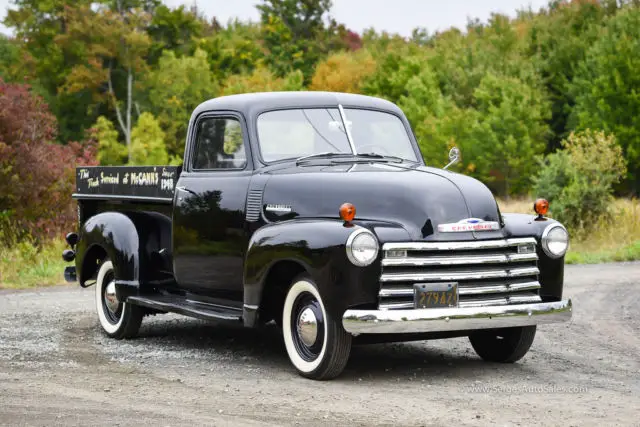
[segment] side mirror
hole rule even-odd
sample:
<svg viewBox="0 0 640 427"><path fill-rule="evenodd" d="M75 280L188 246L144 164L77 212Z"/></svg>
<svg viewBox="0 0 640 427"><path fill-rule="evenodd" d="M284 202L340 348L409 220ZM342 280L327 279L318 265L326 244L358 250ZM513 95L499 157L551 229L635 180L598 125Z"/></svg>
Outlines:
<svg viewBox="0 0 640 427"><path fill-rule="evenodd" d="M457 147L453 146L449 152L449 163L442 169L446 169L460 161L460 151Z"/></svg>

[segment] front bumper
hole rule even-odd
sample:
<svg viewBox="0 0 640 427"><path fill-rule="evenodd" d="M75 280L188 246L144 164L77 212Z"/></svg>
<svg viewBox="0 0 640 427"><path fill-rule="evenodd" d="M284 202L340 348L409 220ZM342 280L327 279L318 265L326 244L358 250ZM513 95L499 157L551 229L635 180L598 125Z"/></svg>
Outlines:
<svg viewBox="0 0 640 427"><path fill-rule="evenodd" d="M563 301L503 306L496 306L461 308L414 309L398 310L347 310L343 316L343 325L345 330L353 335L379 333L393 334L398 333L417 333L488 329L524 326L568 321L572 315L572 301L568 299Z"/></svg>

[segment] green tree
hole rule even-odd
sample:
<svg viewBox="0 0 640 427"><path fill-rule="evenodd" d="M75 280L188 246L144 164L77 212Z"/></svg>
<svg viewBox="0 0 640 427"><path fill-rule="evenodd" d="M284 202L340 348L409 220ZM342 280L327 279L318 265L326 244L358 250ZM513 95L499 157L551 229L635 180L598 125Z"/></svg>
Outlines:
<svg viewBox="0 0 640 427"><path fill-rule="evenodd" d="M262 4L256 6L263 18L270 16L278 17L287 28L298 38L303 38L309 40L313 39L321 32L325 29L325 18L332 6L332 0L263 0Z"/></svg>
<svg viewBox="0 0 640 427"><path fill-rule="evenodd" d="M257 6L261 16L264 45L270 51L264 60L278 76L282 77L294 70L301 70L307 82L311 79L316 62L327 52L325 44L330 34L325 19L332 5L331 0L263 0L263 3ZM335 31L337 27L333 26L331 30Z"/></svg>
<svg viewBox="0 0 640 427"><path fill-rule="evenodd" d="M448 147L457 146L462 150L463 162L453 168L469 174L485 182L496 192L505 196L524 193L530 188L532 175L545 148L545 140L548 130L545 121L548 117L548 104L539 92L516 78L487 74L474 93L473 102L477 108L459 108L450 97L443 95L438 86L436 74L426 66L418 74L408 79L405 88L407 95L401 96L399 102L413 126L426 162L435 166L446 164Z"/></svg>
<svg viewBox="0 0 640 427"><path fill-rule="evenodd" d="M194 108L202 102L218 95L219 91L219 86L209 69L206 52L197 49L193 56L176 57L173 51L165 51L159 61L157 68L148 75L145 85L148 89L150 109L154 113L166 135L167 148L168 154L182 158L189 119Z"/></svg>
<svg viewBox="0 0 640 427"><path fill-rule="evenodd" d="M614 185L625 175L626 167L621 147L617 144L614 137L601 132L587 130L580 133L572 133L562 144L564 150L548 155L535 180L534 193L538 196L547 198L550 202L553 216L571 229L578 230L597 224L599 220L609 218Z"/></svg>
<svg viewBox="0 0 640 427"><path fill-rule="evenodd" d="M19 80L21 74L20 65L22 53L20 47L15 40L11 40L0 33L0 77L6 82L14 82Z"/></svg>
<svg viewBox="0 0 640 427"><path fill-rule="evenodd" d="M516 78L487 74L474 93L479 115L471 135L473 139L467 146L467 161L474 163L475 175L493 183L494 190L499 191L502 195L521 194L527 191L531 185L531 179L536 169L538 159L544 152L549 131L546 122L550 116L548 102L537 88L531 87Z"/></svg>
<svg viewBox="0 0 640 427"><path fill-rule="evenodd" d="M493 14L486 25L469 22L466 34L454 28L433 38L427 57L429 63L438 76L439 84L444 95L454 100L457 106L463 108L476 107L475 92L487 73L516 78L529 85L543 90L542 82L537 74L535 66L527 56L526 30L526 24L516 21L512 21L506 16Z"/></svg>
<svg viewBox="0 0 640 427"><path fill-rule="evenodd" d="M146 112L141 114L135 127L133 128L131 138L131 145L129 165L164 165L169 163L169 160L164 141L165 135L158 122L152 114Z"/></svg>
<svg viewBox="0 0 640 427"><path fill-rule="evenodd" d="M410 45L403 48L396 48L375 54L377 65L375 72L366 78L362 85L362 89L363 93L384 98L394 102L399 102L401 98L411 96L406 87L409 80L420 73L425 67L429 67L425 57L424 52L420 49L413 49Z"/></svg>
<svg viewBox="0 0 640 427"><path fill-rule="evenodd" d="M552 116L550 120L551 132L548 150L560 149L560 142L568 134L567 121L575 100L570 88L578 66L585 57L587 51L596 39L606 14L606 10L601 3L592 1L552 2L550 8L531 18L528 34L528 53L535 64L548 92L551 103Z"/></svg>
<svg viewBox="0 0 640 427"><path fill-rule="evenodd" d="M67 0L13 0L3 23L14 31L15 37L24 47L28 57L20 65L25 75L37 79L36 85L58 120L58 137L61 142L83 139L84 131L95 119L95 115L86 113L93 100L90 91L79 91L73 94L57 93L74 63L76 58L55 41L57 36L66 32L67 24L65 17L65 8L70 7ZM74 0L74 7L90 6L92 0Z"/></svg>
<svg viewBox="0 0 640 427"><path fill-rule="evenodd" d="M103 116L99 116L92 129L95 137L98 142L98 160L101 165L121 165L125 164L128 155L126 147L118 141L118 137L119 135L112 122Z"/></svg>
<svg viewBox="0 0 640 427"><path fill-rule="evenodd" d="M151 44L149 36L145 31L149 21L149 14L142 9L126 9L127 3L118 1L116 11L106 7L90 7L66 8L65 15L67 26L67 32L56 37L57 43L73 53L79 60L65 78L65 85L60 89L70 94L89 90L95 98L105 100L114 111L130 155L133 118L133 110L136 100L134 89L134 82L138 74L142 74L147 68L145 57Z"/></svg>
<svg viewBox="0 0 640 427"><path fill-rule="evenodd" d="M204 24L201 18L199 18L195 10L187 10L184 5L172 9L164 5L159 5L155 9L147 31L152 41L150 49L148 62L151 64L156 64L165 50L173 51L177 56L187 55L193 52L196 41L203 35L204 29Z"/></svg>
<svg viewBox="0 0 640 427"><path fill-rule="evenodd" d="M249 22L245 23L236 20L231 22L225 28L220 28L212 34L199 40L197 46L206 52L211 71L217 80L221 81L232 75L251 73L256 68L261 66L264 61L265 53L261 42L262 30L259 24Z"/></svg>
<svg viewBox="0 0 640 427"><path fill-rule="evenodd" d="M640 8L628 7L621 10L607 21L606 25L599 35L597 40L587 52L585 60L581 63L571 86L571 90L576 102L571 119L572 126L577 129L598 129L614 135L623 149L628 162L628 177L630 189L638 195L640 188L640 72Z"/></svg>
<svg viewBox="0 0 640 427"><path fill-rule="evenodd" d="M456 107L451 99L444 97L439 87L436 74L424 60L417 57L407 61L407 63L401 66L398 75L393 77L392 81L396 84L404 84L403 94L399 96L398 104L403 110L412 124L422 152L424 160L429 164L437 167L441 166L446 162L448 149L455 145L462 147L468 138L461 134L458 124L462 125L462 129L468 130L471 123L464 119L464 111Z"/></svg>

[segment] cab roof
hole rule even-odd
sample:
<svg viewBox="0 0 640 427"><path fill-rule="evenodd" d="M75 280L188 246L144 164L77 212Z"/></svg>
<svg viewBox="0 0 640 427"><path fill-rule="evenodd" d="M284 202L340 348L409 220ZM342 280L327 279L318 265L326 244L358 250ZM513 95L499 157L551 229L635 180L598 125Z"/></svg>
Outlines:
<svg viewBox="0 0 640 427"><path fill-rule="evenodd" d="M380 98L346 93L306 91L298 91L296 92L263 92L232 95L215 98L202 103L194 110L193 117L208 111L216 110L240 112L250 120L264 111L292 108L304 108L335 107L339 104L345 107L357 107L394 112L403 117L402 111L393 103Z"/></svg>

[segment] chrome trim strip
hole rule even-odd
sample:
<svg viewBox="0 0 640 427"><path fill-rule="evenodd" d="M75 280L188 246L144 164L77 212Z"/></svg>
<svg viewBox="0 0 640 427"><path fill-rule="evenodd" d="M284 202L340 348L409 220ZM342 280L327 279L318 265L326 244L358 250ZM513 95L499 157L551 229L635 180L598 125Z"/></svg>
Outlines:
<svg viewBox="0 0 640 427"><path fill-rule="evenodd" d="M463 255L457 256L436 256L424 258L420 257L412 258L386 258L382 260L382 266L388 267L391 266L431 266L454 265L485 264L505 263L531 261L535 261L539 259L536 253L530 253L528 254L498 254L476 255L467 256Z"/></svg>
<svg viewBox="0 0 640 427"><path fill-rule="evenodd" d="M531 281L531 282L508 284L503 284L480 286L463 286L459 285L458 290L459 295L463 296L470 295L477 295L499 293L505 293L539 289L541 286L538 281ZM379 297L399 297L414 296L414 288L382 288L379 292Z"/></svg>
<svg viewBox="0 0 640 427"><path fill-rule="evenodd" d="M474 241L446 242L399 242L385 243L382 250L402 250L425 251L450 250L460 250L483 249L502 248L516 246L520 244L531 243L536 244L535 238L527 237L529 238L520 238L496 240Z"/></svg>
<svg viewBox="0 0 640 427"><path fill-rule="evenodd" d="M459 307L477 307L490 306L514 304L534 303L538 303L543 301L539 295L507 295L499 298L479 299L464 301L459 301Z"/></svg>
<svg viewBox="0 0 640 427"><path fill-rule="evenodd" d="M92 200L105 200L128 201L138 201L169 204L173 202L173 198L156 197L144 196L120 195L96 194L91 194L73 193L71 198L78 200L85 200L83 199Z"/></svg>
<svg viewBox="0 0 640 427"><path fill-rule="evenodd" d="M501 306L458 308L391 310L346 310L343 316L343 326L346 331L355 335L369 333L412 333L485 329L524 326L568 321L572 315L572 303L570 299L554 302Z"/></svg>
<svg viewBox="0 0 640 427"><path fill-rule="evenodd" d="M459 301L459 307L462 308L483 307L496 306L505 306L509 304L508 299L504 298L498 298L478 300L463 301ZM535 301L536 303L541 301L540 299Z"/></svg>
<svg viewBox="0 0 640 427"><path fill-rule="evenodd" d="M506 297L508 301L511 304L530 303L539 302L543 301L539 295L510 295Z"/></svg>
<svg viewBox="0 0 640 427"><path fill-rule="evenodd" d="M379 297L393 297L414 296L414 288L399 288L393 289L385 288L381 288L379 292Z"/></svg>
<svg viewBox="0 0 640 427"><path fill-rule="evenodd" d="M379 304L379 309L382 310L392 310L409 308L413 309L414 307L414 302L412 301L410 302L401 302L383 303Z"/></svg>
<svg viewBox="0 0 640 427"><path fill-rule="evenodd" d="M496 293L504 293L538 289L542 287L538 281L532 281L523 283L507 284L480 286L459 287L458 289L459 295L476 295Z"/></svg>
<svg viewBox="0 0 640 427"><path fill-rule="evenodd" d="M292 206L290 205L278 204L267 204L265 208L265 210L269 212L282 213L288 213L292 212Z"/></svg>
<svg viewBox="0 0 640 427"><path fill-rule="evenodd" d="M539 274L539 269L536 267L526 267L524 268L513 268L479 271L468 271L464 272L454 271L449 272L439 271L432 273L383 273L380 277L380 282L394 282L411 281L415 282L430 281L434 280L443 281L478 280L484 279L507 278L535 275Z"/></svg>

